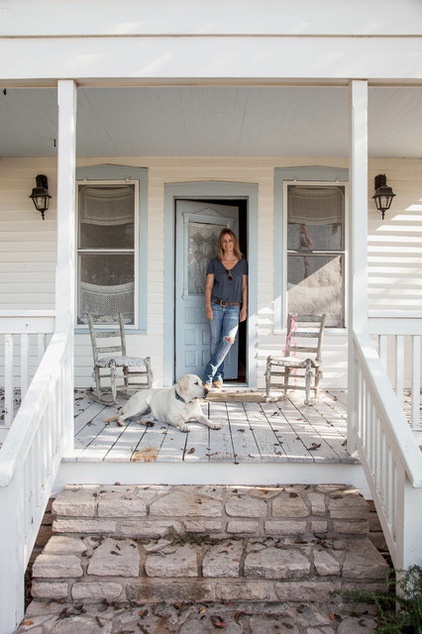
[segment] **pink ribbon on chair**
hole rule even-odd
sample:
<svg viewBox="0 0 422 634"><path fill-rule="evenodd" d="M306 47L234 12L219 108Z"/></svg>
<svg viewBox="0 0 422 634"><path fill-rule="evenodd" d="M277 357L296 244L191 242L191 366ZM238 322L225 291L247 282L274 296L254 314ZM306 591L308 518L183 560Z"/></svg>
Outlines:
<svg viewBox="0 0 422 634"><path fill-rule="evenodd" d="M297 321L296 323L297 314L293 314L291 317L290 327L288 332L287 334L284 352L284 356L287 356L290 345L291 337L293 333L297 330Z"/></svg>

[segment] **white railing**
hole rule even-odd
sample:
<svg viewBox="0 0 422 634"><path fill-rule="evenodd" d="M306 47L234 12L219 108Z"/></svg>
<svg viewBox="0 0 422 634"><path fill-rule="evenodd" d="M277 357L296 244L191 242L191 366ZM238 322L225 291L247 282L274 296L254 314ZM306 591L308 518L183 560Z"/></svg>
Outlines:
<svg viewBox="0 0 422 634"><path fill-rule="evenodd" d="M1 634L12 634L24 616L25 572L57 474L63 453L73 447L73 341L70 335L55 333L52 338L27 391L0 451L0 533L2 537L0 541L0 598Z"/></svg>
<svg viewBox="0 0 422 634"><path fill-rule="evenodd" d="M349 358L353 379L350 383L348 446L357 449L364 468L394 565L399 570L408 568L412 564L422 564L422 530L419 517L422 506L422 457L414 435L406 418L400 402L388 378L384 365L379 356L369 333L353 333Z"/></svg>
<svg viewBox="0 0 422 634"><path fill-rule="evenodd" d="M380 313L370 313L369 329L375 343L381 361L395 392L400 404L405 411L406 417L412 429L416 431L422 430L421 405L421 382L422 360L421 350L422 330L422 313L407 313L399 311L391 311Z"/></svg>
<svg viewBox="0 0 422 634"><path fill-rule="evenodd" d="M16 409L16 398L23 399L28 389L30 383L46 350L48 342L54 330L54 311L0 311L0 358L4 358L4 365L2 369L0 382L3 399L3 415L0 421L0 441L5 439L6 430L10 429Z"/></svg>

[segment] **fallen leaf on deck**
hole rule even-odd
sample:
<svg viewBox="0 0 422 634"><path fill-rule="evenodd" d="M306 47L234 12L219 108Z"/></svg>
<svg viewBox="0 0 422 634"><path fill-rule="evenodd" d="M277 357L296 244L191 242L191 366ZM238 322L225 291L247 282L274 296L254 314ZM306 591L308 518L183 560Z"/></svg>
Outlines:
<svg viewBox="0 0 422 634"><path fill-rule="evenodd" d="M131 458L131 461L139 462L143 461L144 462L152 462L157 460L158 454L158 448L154 447L147 447L142 450L138 450L134 452Z"/></svg>
<svg viewBox="0 0 422 634"><path fill-rule="evenodd" d="M321 447L321 443L312 443L311 447L306 448L310 451L315 450Z"/></svg>

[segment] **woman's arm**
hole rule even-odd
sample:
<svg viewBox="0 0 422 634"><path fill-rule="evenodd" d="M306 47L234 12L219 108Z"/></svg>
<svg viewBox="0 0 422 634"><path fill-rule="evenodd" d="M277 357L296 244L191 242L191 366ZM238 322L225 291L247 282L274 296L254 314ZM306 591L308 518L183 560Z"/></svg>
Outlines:
<svg viewBox="0 0 422 634"><path fill-rule="evenodd" d="M213 313L211 303L211 299L212 291L214 284L214 275L215 274L211 273L206 275L205 296L205 308L206 316L208 320L213 320Z"/></svg>
<svg viewBox="0 0 422 634"><path fill-rule="evenodd" d="M248 285L248 276L243 274L242 279L242 303L240 313L239 321L242 322L246 320L247 316L247 307Z"/></svg>

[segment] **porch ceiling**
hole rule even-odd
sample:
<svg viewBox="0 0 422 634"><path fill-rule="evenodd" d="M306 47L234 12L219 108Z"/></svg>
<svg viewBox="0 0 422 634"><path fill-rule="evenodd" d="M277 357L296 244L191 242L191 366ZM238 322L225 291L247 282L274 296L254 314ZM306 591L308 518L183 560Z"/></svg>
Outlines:
<svg viewBox="0 0 422 634"><path fill-rule="evenodd" d="M77 155L81 157L100 156L260 156L347 157L349 130L349 91L347 87L331 86L232 87L173 86L149 87L78 88ZM0 93L0 157L27 157L56 156L57 123L56 90L51 88L10 88ZM370 87L369 92L369 157L397 157L420 158L422 153L422 87Z"/></svg>

